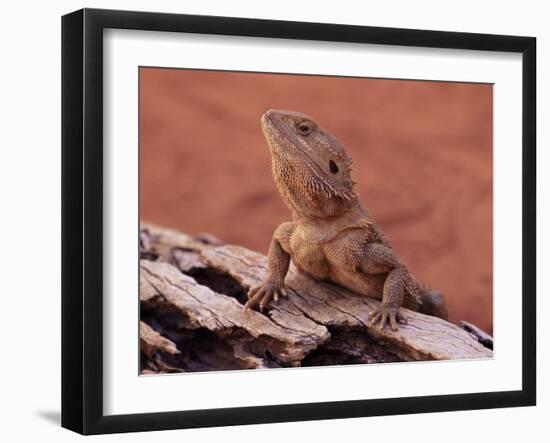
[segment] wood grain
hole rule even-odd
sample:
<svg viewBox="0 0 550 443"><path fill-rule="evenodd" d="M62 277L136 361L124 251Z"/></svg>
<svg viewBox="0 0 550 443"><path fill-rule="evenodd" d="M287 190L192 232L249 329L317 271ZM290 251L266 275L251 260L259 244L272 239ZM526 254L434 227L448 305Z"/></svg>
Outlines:
<svg viewBox="0 0 550 443"><path fill-rule="evenodd" d="M292 266L287 277L288 296L262 313L243 309L248 289L260 283L266 275L267 257L243 247L232 245L223 245L204 236L197 239L182 233L142 222L140 238L140 281L142 364L142 373L240 369L435 360L492 358L492 352L470 333L453 324L440 319L407 310L408 323L395 332L388 329L382 331L369 325L368 314L380 302L334 285L312 280Z"/></svg>

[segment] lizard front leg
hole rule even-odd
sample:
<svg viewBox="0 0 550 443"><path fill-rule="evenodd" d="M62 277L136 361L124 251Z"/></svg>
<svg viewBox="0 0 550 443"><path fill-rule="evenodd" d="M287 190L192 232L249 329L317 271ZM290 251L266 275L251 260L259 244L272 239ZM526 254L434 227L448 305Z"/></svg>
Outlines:
<svg viewBox="0 0 550 443"><path fill-rule="evenodd" d="M277 303L280 296L287 296L284 286L284 280L289 268L290 260L290 254L287 252L293 227L292 223L284 223L276 229L270 245L268 256L268 274L265 280L258 286L250 289L248 293L248 300L245 305L245 309L253 308L258 305L261 313L262 311L273 298Z"/></svg>
<svg viewBox="0 0 550 443"><path fill-rule="evenodd" d="M364 259L361 265L362 271L368 274L388 273L384 282L381 306L370 313L369 318L374 325L379 321L380 329L384 329L386 322L390 324L392 330L396 331L398 322L407 323L406 317L401 313L400 309L403 303L405 287L410 290L416 292L416 285L409 274L407 270L401 263L394 252L390 247L380 244L367 244L364 249Z"/></svg>
<svg viewBox="0 0 550 443"><path fill-rule="evenodd" d="M386 277L384 285L382 302L380 306L369 313L369 318L373 324L379 323L380 329L383 330L388 321L392 330L397 332L397 322L407 323L407 318L401 313L400 309L403 303L405 280L407 276L407 270L401 267L391 270Z"/></svg>

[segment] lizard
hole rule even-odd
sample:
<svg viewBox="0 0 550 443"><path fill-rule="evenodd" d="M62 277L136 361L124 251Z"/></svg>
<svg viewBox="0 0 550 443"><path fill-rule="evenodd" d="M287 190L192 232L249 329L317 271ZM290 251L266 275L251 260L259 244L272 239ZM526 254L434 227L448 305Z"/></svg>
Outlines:
<svg viewBox="0 0 550 443"><path fill-rule="evenodd" d="M271 154L272 173L275 184L283 201L291 211L292 221L282 223L275 229L268 252L268 271L264 282L248 291L245 310L258 307L261 312L272 301L276 302L288 293L284 283L291 259L298 270L317 280L331 282L361 294L381 300L379 307L369 312L368 318L371 325L384 329L388 325L394 331L398 330L398 323L407 324L407 318L401 307L447 319L446 302L440 293L418 283L403 263L378 225L360 202L351 176L352 160L338 140L314 120L303 113L270 109L261 116L261 127Z"/></svg>

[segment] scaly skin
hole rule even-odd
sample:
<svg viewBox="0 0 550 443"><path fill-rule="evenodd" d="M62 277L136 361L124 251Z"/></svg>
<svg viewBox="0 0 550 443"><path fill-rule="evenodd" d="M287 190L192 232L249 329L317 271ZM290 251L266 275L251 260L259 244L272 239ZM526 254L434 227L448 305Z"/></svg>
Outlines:
<svg viewBox="0 0 550 443"><path fill-rule="evenodd" d="M261 118L262 129L271 152L273 177L281 197L292 213L292 222L283 223L275 230L269 250L268 276L261 285L250 290L245 309L258 306L261 312L273 299L276 303L286 292L284 281L291 259L298 269L316 279L333 282L361 294L382 299L381 307L371 312L369 318L382 329L388 324L395 331L399 322L406 323L407 319L401 310L401 306L447 319L445 302L440 294L418 285L368 212L362 207L354 190L354 183L351 178L351 160L340 143L308 116L296 112L269 110Z"/></svg>

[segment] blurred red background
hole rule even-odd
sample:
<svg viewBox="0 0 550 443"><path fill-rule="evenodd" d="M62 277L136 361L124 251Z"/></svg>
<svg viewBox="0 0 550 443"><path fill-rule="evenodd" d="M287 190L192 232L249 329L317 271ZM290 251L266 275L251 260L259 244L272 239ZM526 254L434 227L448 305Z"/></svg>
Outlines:
<svg viewBox="0 0 550 443"><path fill-rule="evenodd" d="M225 241L266 253L274 230L282 222L290 219L289 211L280 200L271 176L269 152L260 128L260 116L269 108L295 110L308 114L340 140L354 160L354 176L361 199L418 280L442 291L447 298L451 321L467 320L492 333L492 85L441 82L241 73L151 68L140 68L140 144L141 154L140 219L195 234L209 232Z"/></svg>

